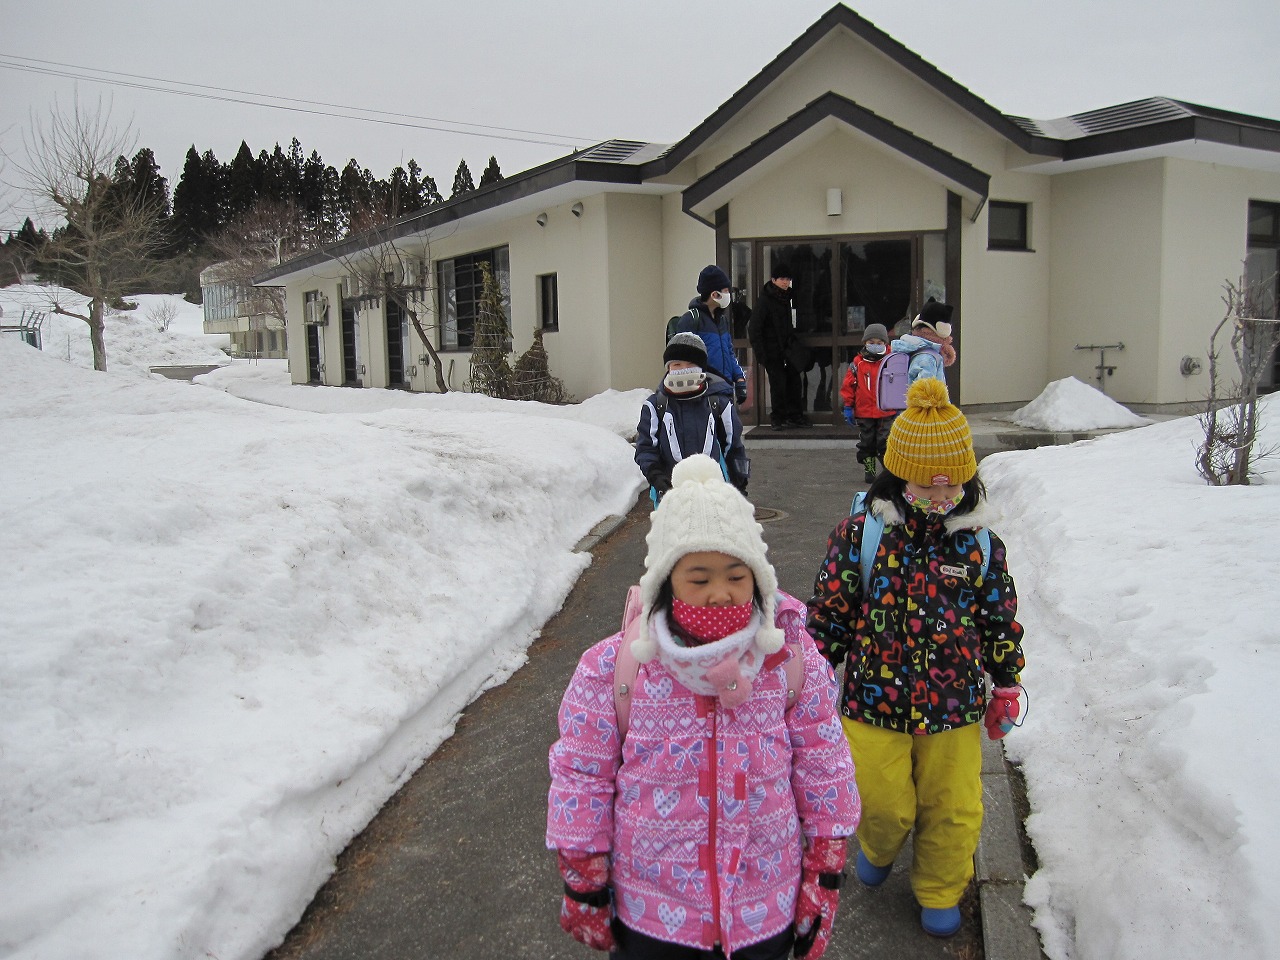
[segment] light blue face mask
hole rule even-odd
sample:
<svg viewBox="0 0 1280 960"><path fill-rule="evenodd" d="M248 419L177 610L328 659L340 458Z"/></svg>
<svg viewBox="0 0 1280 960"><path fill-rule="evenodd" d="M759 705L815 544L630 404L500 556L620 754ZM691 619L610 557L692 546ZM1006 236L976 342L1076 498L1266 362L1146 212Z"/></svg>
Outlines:
<svg viewBox="0 0 1280 960"><path fill-rule="evenodd" d="M869 343L864 345L864 349L869 353L877 355L885 354L887 347L883 344L871 344Z"/></svg>

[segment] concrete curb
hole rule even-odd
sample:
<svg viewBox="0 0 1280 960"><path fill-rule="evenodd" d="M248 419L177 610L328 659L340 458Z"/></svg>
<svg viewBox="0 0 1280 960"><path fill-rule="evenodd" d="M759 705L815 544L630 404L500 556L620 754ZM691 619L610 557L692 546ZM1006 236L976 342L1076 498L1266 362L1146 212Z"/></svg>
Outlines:
<svg viewBox="0 0 1280 960"><path fill-rule="evenodd" d="M601 543L621 525L626 518L626 515L610 515L605 518L595 525L590 532L579 541L572 550L576 553L589 552Z"/></svg>
<svg viewBox="0 0 1280 960"><path fill-rule="evenodd" d="M1000 743L984 738L982 779L985 811L979 844L975 859L975 880L977 887L986 960L1040 960L1043 956L1038 936L1031 923L1031 912L1023 903L1024 872L1020 839L1017 828L1018 815L1014 805L1008 770Z"/></svg>

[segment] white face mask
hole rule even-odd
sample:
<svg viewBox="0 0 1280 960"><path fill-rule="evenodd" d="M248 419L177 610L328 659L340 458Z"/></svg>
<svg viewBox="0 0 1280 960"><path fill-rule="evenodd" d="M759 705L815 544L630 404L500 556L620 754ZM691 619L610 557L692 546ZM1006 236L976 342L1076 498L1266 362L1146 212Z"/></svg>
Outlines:
<svg viewBox="0 0 1280 960"><path fill-rule="evenodd" d="M683 393L695 391L701 387L706 380L706 373L699 367L694 366L668 371L663 380L664 387L671 393Z"/></svg>
<svg viewBox="0 0 1280 960"><path fill-rule="evenodd" d="M731 295L726 292L714 292L711 297L711 301L716 304L719 308L723 309L727 307L731 300Z"/></svg>

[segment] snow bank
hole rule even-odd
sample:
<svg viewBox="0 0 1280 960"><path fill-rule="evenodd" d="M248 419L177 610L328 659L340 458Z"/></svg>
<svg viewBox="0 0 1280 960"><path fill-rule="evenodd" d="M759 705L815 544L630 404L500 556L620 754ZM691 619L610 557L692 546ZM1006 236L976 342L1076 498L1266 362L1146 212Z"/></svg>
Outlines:
<svg viewBox="0 0 1280 960"><path fill-rule="evenodd" d="M1029 429L1057 432L1087 431L1148 425L1149 420L1134 413L1096 389L1071 376L1049 384L1036 399L1019 409L1001 417Z"/></svg>
<svg viewBox="0 0 1280 960"><path fill-rule="evenodd" d="M0 552L6 584L0 602L0 954L10 958L256 960L291 928L349 840L450 732L458 712L486 686L501 682L524 661L526 649L590 560L572 548L603 517L630 509L641 483L630 446L613 432L573 419L525 415L520 404L437 411L397 408L368 412L318 414L257 404L190 384L81 370L5 337L0 342L0 490Z"/></svg>

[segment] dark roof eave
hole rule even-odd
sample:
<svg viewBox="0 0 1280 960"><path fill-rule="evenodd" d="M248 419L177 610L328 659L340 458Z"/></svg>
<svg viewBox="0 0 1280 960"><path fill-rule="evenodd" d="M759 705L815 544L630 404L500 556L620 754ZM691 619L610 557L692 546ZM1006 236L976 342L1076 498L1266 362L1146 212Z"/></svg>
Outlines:
<svg viewBox="0 0 1280 960"><path fill-rule="evenodd" d="M1164 122L1133 127L1065 142L1064 161L1089 158L1182 142L1200 141L1280 153L1280 130L1243 125L1227 120L1201 116L1181 118Z"/></svg>
<svg viewBox="0 0 1280 960"><path fill-rule="evenodd" d="M253 278L254 285L266 285L271 280L354 254L378 244L396 240L450 223L559 186L574 182L589 182L623 184L643 183L640 166L576 159L578 153L506 179L490 188L415 213L391 224L323 247L285 262Z"/></svg>
<svg viewBox="0 0 1280 960"><path fill-rule="evenodd" d="M683 208L686 213L696 216L692 208L824 119L833 116L982 197L987 197L991 176L960 159L873 112L837 94L826 93L730 158L684 191Z"/></svg>

